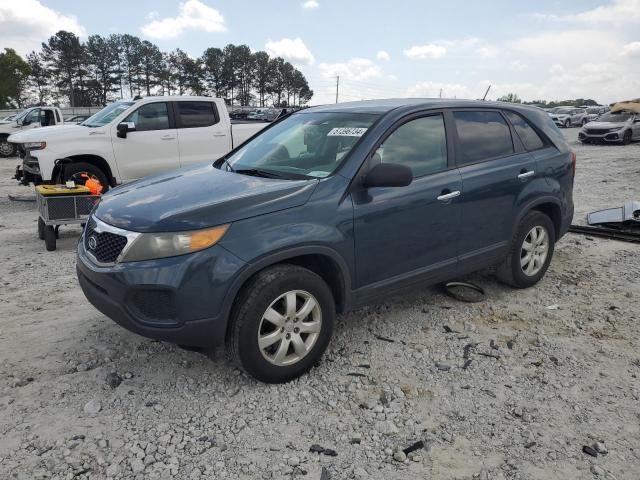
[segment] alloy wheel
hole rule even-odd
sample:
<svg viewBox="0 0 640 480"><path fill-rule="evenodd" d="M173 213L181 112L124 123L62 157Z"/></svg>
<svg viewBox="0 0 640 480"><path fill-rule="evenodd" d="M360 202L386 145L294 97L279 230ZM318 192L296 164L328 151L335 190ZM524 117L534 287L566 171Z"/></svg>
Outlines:
<svg viewBox="0 0 640 480"><path fill-rule="evenodd" d="M9 142L5 141L4 142L0 142L0 154L4 156L8 156L14 153L14 148Z"/></svg>
<svg viewBox="0 0 640 480"><path fill-rule="evenodd" d="M541 226L534 226L525 237L521 250L520 263L522 270L527 276L534 276L540 272L546 261L549 249L549 235L546 229Z"/></svg>
<svg viewBox="0 0 640 480"><path fill-rule="evenodd" d="M264 358L271 363L277 366L288 366L296 363L306 356L313 348L318 338L322 328L322 314L319 302L311 293L301 290L293 290L282 294L271 303L262 316L258 329L258 346Z"/></svg>

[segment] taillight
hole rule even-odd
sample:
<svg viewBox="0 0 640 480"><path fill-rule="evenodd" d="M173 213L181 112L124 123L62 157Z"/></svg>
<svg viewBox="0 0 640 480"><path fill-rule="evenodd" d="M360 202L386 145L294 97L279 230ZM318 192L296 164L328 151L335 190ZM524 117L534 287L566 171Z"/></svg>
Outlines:
<svg viewBox="0 0 640 480"><path fill-rule="evenodd" d="M572 170L573 175L575 178L576 169L576 165L577 159L576 154L575 152L571 152Z"/></svg>

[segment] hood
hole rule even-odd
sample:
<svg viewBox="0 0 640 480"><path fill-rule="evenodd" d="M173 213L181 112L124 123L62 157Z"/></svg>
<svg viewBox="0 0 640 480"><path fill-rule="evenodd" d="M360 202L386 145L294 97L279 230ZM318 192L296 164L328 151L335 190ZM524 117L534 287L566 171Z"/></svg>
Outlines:
<svg viewBox="0 0 640 480"><path fill-rule="evenodd" d="M9 139L10 142L17 143L22 143L34 141L41 141L64 140L68 138L72 138L76 139L86 137L96 134L106 134L106 127L89 128L81 125L71 124L59 125L22 130L16 129ZM0 128L4 127L2 124Z"/></svg>
<svg viewBox="0 0 640 480"><path fill-rule="evenodd" d="M319 180L283 180L257 177L218 170L210 164L205 164L168 172L133 182L114 189L103 196L95 212L96 217L109 224L128 230L141 232L184 231L206 228L302 205L307 201Z"/></svg>
<svg viewBox="0 0 640 480"><path fill-rule="evenodd" d="M11 121L7 122L0 122L0 132L3 133L7 133L11 135L15 133L22 132L22 129L20 125L19 125L14 121Z"/></svg>
<svg viewBox="0 0 640 480"><path fill-rule="evenodd" d="M609 129L622 128L626 126L626 122L610 122L594 121L587 124L585 125L589 128Z"/></svg>

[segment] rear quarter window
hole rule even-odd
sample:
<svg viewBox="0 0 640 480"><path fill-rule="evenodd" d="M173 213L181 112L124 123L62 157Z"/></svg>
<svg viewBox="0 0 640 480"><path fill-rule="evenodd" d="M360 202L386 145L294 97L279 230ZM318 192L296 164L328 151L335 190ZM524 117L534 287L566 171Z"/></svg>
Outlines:
<svg viewBox="0 0 640 480"><path fill-rule="evenodd" d="M489 159L510 155L514 153L513 143L509 126L503 116L498 111L453 111L459 142L458 164L467 164Z"/></svg>
<svg viewBox="0 0 640 480"><path fill-rule="evenodd" d="M518 114L511 112L504 112L513 126L516 132L522 141L525 149L529 151L536 150L543 148L546 144L542 138L538 134L528 121Z"/></svg>

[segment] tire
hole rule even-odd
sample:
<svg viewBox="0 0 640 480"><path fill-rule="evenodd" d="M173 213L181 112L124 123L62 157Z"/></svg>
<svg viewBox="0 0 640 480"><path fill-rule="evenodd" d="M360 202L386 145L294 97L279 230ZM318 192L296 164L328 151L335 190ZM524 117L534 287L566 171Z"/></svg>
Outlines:
<svg viewBox="0 0 640 480"><path fill-rule="evenodd" d="M15 156L16 152L16 146L13 144L8 142L8 138L2 138L0 141L0 157L7 158Z"/></svg>
<svg viewBox="0 0 640 480"><path fill-rule="evenodd" d="M588 122L589 121L585 118L584 117L581 123L581 126L584 127Z"/></svg>
<svg viewBox="0 0 640 480"><path fill-rule="evenodd" d="M571 126L571 122L568 118L564 123L564 128L569 128Z"/></svg>
<svg viewBox="0 0 640 480"><path fill-rule="evenodd" d="M45 239L45 228L46 226L42 218L43 217L38 217L38 237L41 241Z"/></svg>
<svg viewBox="0 0 640 480"><path fill-rule="evenodd" d="M65 164L62 170L64 176L60 175L59 178L61 184L73 178L78 184L82 184L80 174L84 173L97 178L103 187L102 193L106 193L109 188L109 181L105 173L97 166L83 162L74 162Z"/></svg>
<svg viewBox="0 0 640 480"><path fill-rule="evenodd" d="M500 281L516 288L528 288L539 282L546 272L553 256L555 243L555 229L553 223L549 217L540 211L529 211L520 222L516 232L511 241L508 253L502 262L498 265L496 273ZM530 235L535 228L540 233L540 229L544 230L546 237L546 255L543 259L534 254L530 259L530 263L523 264L528 253L524 248L525 240L542 252L543 245L536 246L537 244ZM526 273L532 263L535 268L531 268L530 273ZM537 263L533 257L538 258Z"/></svg>
<svg viewBox="0 0 640 480"><path fill-rule="evenodd" d="M629 145L632 141L632 134L631 130L626 130L624 134L623 133L623 137L622 141L623 145Z"/></svg>
<svg viewBox="0 0 640 480"><path fill-rule="evenodd" d="M258 273L243 287L236 300L230 319L229 333L227 337L227 353L232 361L250 375L265 383L281 383L289 381L305 373L317 363L326 349L332 335L335 313L335 303L330 289L321 277L307 269L295 265L281 264L266 269ZM295 311L299 313L310 298L314 300L317 307L299 317L294 315L287 317L287 300L295 297ZM265 343L264 352L258 343L261 333L263 338L272 337L272 344ZM297 338L303 354L298 356L292 338ZM280 327L265 318L268 310L274 310L270 316ZM304 325L311 333L299 331ZM278 361L278 354L281 350L285 353Z"/></svg>
<svg viewBox="0 0 640 480"><path fill-rule="evenodd" d="M44 230L44 234L45 246L47 251L56 251L56 233L54 227L50 226L45 226Z"/></svg>

